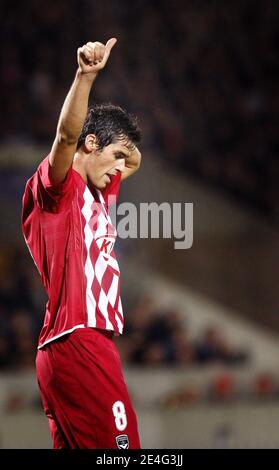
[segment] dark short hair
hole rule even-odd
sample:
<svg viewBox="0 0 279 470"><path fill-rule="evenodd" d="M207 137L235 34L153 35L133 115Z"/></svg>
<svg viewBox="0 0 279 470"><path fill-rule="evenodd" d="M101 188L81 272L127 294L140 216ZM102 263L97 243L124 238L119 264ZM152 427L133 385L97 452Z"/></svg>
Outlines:
<svg viewBox="0 0 279 470"><path fill-rule="evenodd" d="M136 117L128 113L120 107L107 102L106 104L99 104L89 108L88 112L82 131L78 140L77 148L79 148L83 145L88 134L94 134L97 139L97 146L98 150L102 150L106 146L118 140L124 140L127 145L135 145L140 142L141 134Z"/></svg>

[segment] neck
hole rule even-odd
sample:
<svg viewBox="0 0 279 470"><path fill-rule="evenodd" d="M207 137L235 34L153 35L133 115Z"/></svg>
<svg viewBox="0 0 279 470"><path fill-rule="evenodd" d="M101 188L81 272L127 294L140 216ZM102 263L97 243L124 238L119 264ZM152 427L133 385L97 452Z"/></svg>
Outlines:
<svg viewBox="0 0 279 470"><path fill-rule="evenodd" d="M73 164L72 166L74 170L78 172L86 184L88 183L88 180L87 175L85 169L85 157L79 153L77 152L74 157Z"/></svg>

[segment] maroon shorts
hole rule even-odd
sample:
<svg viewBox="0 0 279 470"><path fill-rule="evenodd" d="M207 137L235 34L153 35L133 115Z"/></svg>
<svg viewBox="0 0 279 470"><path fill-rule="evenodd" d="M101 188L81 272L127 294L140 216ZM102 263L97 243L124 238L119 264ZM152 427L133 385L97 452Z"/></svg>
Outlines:
<svg viewBox="0 0 279 470"><path fill-rule="evenodd" d="M129 396L123 376L119 354L109 333L90 328L81 328L50 343L38 351L36 361L37 374L44 410L47 415L55 449L62 448L100 448L115 449L140 448L136 417Z"/></svg>

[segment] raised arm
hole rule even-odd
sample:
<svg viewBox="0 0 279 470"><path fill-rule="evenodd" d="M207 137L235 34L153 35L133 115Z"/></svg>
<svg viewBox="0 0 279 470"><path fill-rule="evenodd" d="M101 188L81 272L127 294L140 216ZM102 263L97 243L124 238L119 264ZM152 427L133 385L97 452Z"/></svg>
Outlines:
<svg viewBox="0 0 279 470"><path fill-rule="evenodd" d="M90 42L78 49L77 53L78 69L73 83L63 105L59 118L56 135L49 157L50 169L50 173L49 177L53 184L58 184L64 181L68 171L72 164L78 139L80 134L86 117L90 92L94 81L100 70L102 70L105 66L111 51L116 42L116 38L111 38L105 45L99 42Z"/></svg>

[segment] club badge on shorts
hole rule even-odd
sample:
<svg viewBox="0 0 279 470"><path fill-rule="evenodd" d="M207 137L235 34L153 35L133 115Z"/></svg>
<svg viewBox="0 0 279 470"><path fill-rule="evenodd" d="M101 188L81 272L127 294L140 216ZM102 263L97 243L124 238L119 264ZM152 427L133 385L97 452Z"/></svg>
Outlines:
<svg viewBox="0 0 279 470"><path fill-rule="evenodd" d="M125 434L121 434L123 435L116 436L116 442L119 449L128 449L129 447L129 440L127 435Z"/></svg>

